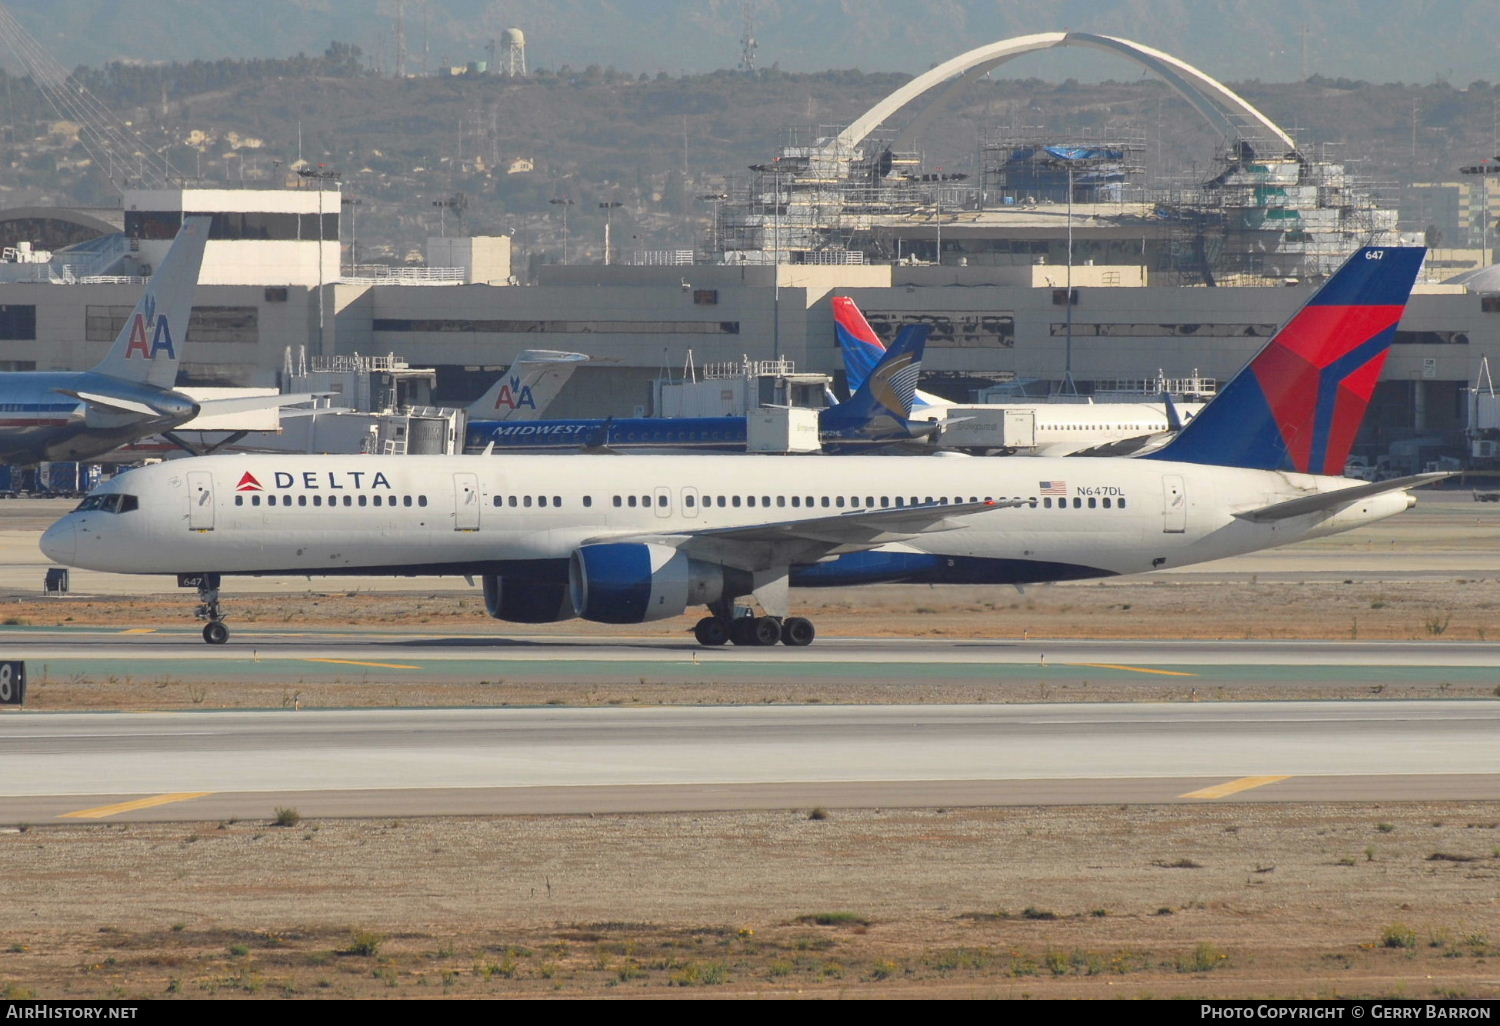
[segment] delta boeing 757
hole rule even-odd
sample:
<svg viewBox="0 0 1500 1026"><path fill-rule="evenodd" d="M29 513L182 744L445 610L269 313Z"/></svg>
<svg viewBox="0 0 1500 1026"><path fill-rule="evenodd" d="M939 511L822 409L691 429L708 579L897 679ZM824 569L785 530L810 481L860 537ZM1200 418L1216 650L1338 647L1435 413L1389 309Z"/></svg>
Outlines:
<svg viewBox="0 0 1500 1026"><path fill-rule="evenodd" d="M146 467L113 478L45 532L41 548L58 563L103 571L195 575L206 641L220 644L229 637L219 600L220 575L470 575L482 578L487 609L497 619L528 624L569 619L635 624L676 616L694 606L708 607L694 633L701 644L804 645L814 640L813 624L791 613L789 586L835 586L896 581L1006 584L1106 577L1197 563L1347 530L1394 515L1415 503L1407 490L1444 474L1365 484L1338 476L1365 412L1423 255L1420 248L1361 248L1167 447L1138 458L1000 460L962 457L692 456L213 456ZM752 597L761 613L736 616L741 601Z"/></svg>

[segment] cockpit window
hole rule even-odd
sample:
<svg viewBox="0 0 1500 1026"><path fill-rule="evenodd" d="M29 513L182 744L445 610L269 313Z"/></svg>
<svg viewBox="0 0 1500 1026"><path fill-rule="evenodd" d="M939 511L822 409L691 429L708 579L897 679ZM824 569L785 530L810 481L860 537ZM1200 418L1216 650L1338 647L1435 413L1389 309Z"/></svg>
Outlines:
<svg viewBox="0 0 1500 1026"><path fill-rule="evenodd" d="M88 496L75 508L75 512L90 511L98 511L110 513L123 513L133 511L139 508L138 497L121 493L102 493Z"/></svg>

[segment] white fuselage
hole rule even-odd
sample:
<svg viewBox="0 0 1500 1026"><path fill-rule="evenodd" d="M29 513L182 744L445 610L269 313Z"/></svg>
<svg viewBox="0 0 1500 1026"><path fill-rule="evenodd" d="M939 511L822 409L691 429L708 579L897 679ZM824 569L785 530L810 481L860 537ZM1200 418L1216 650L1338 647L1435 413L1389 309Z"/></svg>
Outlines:
<svg viewBox="0 0 1500 1026"><path fill-rule="evenodd" d="M56 562L89 569L130 573L215 572L229 574L505 573L516 567L563 561L581 544L616 538L670 540L717 528L770 524L938 501L1021 499L1021 506L956 516L930 530L906 534L854 556L831 555L793 575L791 583L812 585L900 579L1008 583L1128 574L1222 558L1360 526L1406 509L1413 501L1404 491L1371 497L1335 509L1263 524L1239 519L1233 513L1359 483L1339 478L1129 459L1030 459L1022 461L957 457L695 456L225 456L187 459L135 469L99 486L94 497L117 493L130 498L72 512L47 531L41 547ZM892 556L882 568L855 565L873 555Z"/></svg>

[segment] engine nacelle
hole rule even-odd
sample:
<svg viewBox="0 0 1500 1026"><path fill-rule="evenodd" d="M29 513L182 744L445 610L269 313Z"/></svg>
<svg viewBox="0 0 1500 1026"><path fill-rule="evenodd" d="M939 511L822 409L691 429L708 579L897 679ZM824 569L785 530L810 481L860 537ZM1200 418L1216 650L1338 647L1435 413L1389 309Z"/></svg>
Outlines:
<svg viewBox="0 0 1500 1026"><path fill-rule="evenodd" d="M570 598L568 584L562 581L535 581L487 574L482 576L482 581L486 611L491 618L518 623L547 623L573 619L576 615Z"/></svg>
<svg viewBox="0 0 1500 1026"><path fill-rule="evenodd" d="M723 567L689 558L672 547L658 544L621 542L587 545L575 550L570 561L570 595L579 616L591 621L624 624L647 622L679 615L689 607L717 601L723 593Z"/></svg>

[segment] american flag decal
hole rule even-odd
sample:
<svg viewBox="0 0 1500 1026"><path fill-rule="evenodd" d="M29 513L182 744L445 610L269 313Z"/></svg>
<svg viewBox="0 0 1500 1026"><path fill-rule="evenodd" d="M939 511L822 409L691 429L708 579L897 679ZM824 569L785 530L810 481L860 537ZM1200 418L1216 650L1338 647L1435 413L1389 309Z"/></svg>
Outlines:
<svg viewBox="0 0 1500 1026"><path fill-rule="evenodd" d="M1039 490L1041 495L1046 496L1052 495L1063 496L1067 495L1067 486L1065 481L1061 480L1055 480L1051 481L1043 481L1039 482Z"/></svg>

